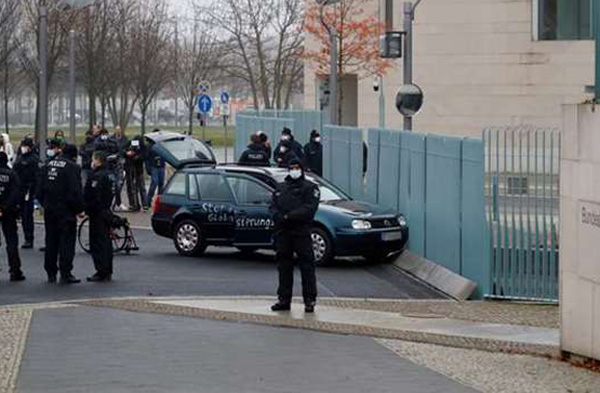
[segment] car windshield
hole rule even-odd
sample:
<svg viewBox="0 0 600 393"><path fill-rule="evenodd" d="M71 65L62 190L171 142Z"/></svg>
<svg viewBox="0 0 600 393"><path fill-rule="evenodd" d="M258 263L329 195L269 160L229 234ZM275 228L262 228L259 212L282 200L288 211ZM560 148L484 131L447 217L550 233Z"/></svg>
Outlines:
<svg viewBox="0 0 600 393"><path fill-rule="evenodd" d="M351 198L341 190L326 180L322 178L310 175L306 175L306 179L318 185L320 190L321 197L319 202L330 202L337 201L350 200ZM273 176L278 183L283 183L287 176L287 172L280 172L278 173L274 173Z"/></svg>
<svg viewBox="0 0 600 393"><path fill-rule="evenodd" d="M199 141L192 138L169 140L162 143L165 149L179 161L198 160L214 162L215 160L212 153L208 147Z"/></svg>

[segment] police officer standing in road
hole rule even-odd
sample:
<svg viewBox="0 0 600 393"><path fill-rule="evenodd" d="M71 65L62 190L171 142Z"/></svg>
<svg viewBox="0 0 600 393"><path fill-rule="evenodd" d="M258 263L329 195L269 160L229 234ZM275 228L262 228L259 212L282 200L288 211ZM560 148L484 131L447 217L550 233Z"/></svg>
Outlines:
<svg viewBox="0 0 600 393"><path fill-rule="evenodd" d="M93 171L86 184L84 192L85 207L85 211L89 218L89 225L90 249L96 271L94 275L87 278L87 282L108 282L112 280L113 266L113 253L111 240L109 236L110 224L113 216L110 209L113 197L113 183L110 178L108 169L105 166L106 157L104 152L98 151L93 154L92 167Z"/></svg>
<svg viewBox="0 0 600 393"><path fill-rule="evenodd" d="M2 224L2 229L6 243L6 247L10 272L10 281L14 282L19 281L24 281L25 277L21 270L21 262L18 249L17 208L20 192L20 186L18 176L8 167L8 157L6 153L0 151L0 220Z"/></svg>
<svg viewBox="0 0 600 393"><path fill-rule="evenodd" d="M57 279L57 274L60 270L60 283L65 284L75 284L81 282L71 274L75 252L77 225L77 216L83 212L83 202L80 167L74 162L77 158L77 148L72 145L65 145L59 156L47 162L40 182L41 184L38 197L44 208L44 216L46 239L45 262L45 269L50 283L55 283Z"/></svg>
<svg viewBox="0 0 600 393"><path fill-rule="evenodd" d="M276 259L278 264L279 277L278 302L270 308L274 311L285 311L290 310L293 290L294 268L294 252L298 256L302 279L303 297L305 305L305 312L310 313L314 312L317 295L316 279L314 257L310 229L320 201L320 192L318 186L305 179L300 159L294 159L289 164L289 174L273 195L270 211L275 222Z"/></svg>
<svg viewBox="0 0 600 393"><path fill-rule="evenodd" d="M251 143L249 144L247 149L243 152L239 160L239 165L249 166L266 167L270 166L269 159L267 152L263 143L262 143L259 133L254 133L256 134L252 134L250 139Z"/></svg>
<svg viewBox="0 0 600 393"><path fill-rule="evenodd" d="M304 160L306 168L317 175L322 176L322 162L323 150L321 142L320 133L316 130L312 130L310 136L310 142L305 145L304 150Z"/></svg>
<svg viewBox="0 0 600 393"><path fill-rule="evenodd" d="M18 157L13 167L15 172L19 178L21 186L20 200L22 225L24 233L25 242L22 246L23 249L29 249L33 248L34 236L34 204L35 194L39 170L39 158L34 149L34 140L25 137L20 145Z"/></svg>

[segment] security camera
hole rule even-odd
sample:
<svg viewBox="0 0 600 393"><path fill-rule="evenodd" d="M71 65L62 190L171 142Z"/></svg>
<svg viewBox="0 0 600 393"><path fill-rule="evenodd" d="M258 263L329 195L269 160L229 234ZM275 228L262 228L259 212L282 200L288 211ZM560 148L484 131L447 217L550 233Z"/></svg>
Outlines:
<svg viewBox="0 0 600 393"><path fill-rule="evenodd" d="M373 83L373 88L374 92L378 92L380 89L380 77L375 77Z"/></svg>

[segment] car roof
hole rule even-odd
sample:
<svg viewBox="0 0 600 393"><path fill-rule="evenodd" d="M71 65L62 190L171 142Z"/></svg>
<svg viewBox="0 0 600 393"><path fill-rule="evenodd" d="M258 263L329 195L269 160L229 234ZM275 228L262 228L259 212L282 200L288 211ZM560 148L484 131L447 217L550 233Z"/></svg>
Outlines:
<svg viewBox="0 0 600 393"><path fill-rule="evenodd" d="M171 140L176 139L180 139L185 136L184 134L168 131L159 131L157 132L149 133L145 135L145 137L155 143Z"/></svg>
<svg viewBox="0 0 600 393"><path fill-rule="evenodd" d="M287 174L287 170L283 168L269 167L259 167L245 166L234 164L218 164L220 165L205 166L207 165L189 166L184 169L186 171L204 171L202 170L216 171L224 173L246 173L253 174L266 175L272 177L278 177L282 175Z"/></svg>

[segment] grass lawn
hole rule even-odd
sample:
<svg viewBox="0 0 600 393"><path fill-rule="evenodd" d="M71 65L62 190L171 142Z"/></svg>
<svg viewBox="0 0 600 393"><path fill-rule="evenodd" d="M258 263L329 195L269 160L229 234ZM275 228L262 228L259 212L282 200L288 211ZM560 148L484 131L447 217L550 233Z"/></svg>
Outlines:
<svg viewBox="0 0 600 393"><path fill-rule="evenodd" d="M222 126L209 126L203 129L199 126L195 125L193 132L194 137L201 140L205 137L206 139L211 141L213 146L218 147L229 146L233 146L235 141L235 127L228 127L227 136L227 140L225 137L225 128ZM26 134L34 134L33 128L13 128L10 132L10 138L12 143L16 147ZM147 126L146 131L151 132L155 127L165 131L187 132L188 126L173 127L175 126ZM126 135L130 138L141 133L141 127L137 126L132 126L127 128ZM77 130L77 145L80 146L84 141L84 136L88 128L79 127ZM69 131L68 127L49 127L49 135L53 136L56 130L63 130L67 138L69 137ZM109 132L113 133L113 129L108 128Z"/></svg>

